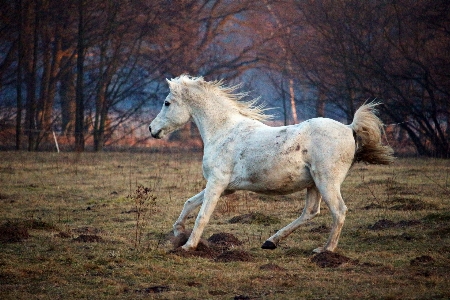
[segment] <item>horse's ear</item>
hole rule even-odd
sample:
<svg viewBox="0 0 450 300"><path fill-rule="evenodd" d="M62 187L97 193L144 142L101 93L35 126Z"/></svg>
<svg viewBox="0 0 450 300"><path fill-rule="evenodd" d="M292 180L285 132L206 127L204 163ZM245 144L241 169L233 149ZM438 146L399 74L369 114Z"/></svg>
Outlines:
<svg viewBox="0 0 450 300"><path fill-rule="evenodd" d="M173 89L172 88L174 84L171 80L166 78L166 82L168 83L169 87L169 89Z"/></svg>

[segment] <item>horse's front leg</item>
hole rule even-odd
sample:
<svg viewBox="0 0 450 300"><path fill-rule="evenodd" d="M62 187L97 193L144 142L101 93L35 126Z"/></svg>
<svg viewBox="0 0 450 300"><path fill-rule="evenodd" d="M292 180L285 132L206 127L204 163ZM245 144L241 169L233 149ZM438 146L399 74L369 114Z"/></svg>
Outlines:
<svg viewBox="0 0 450 300"><path fill-rule="evenodd" d="M212 183L211 184L209 180L204 191L203 201L202 205L198 214L191 234L186 244L181 247L185 250L192 250L196 248L199 242L204 229L210 218L221 195L225 191L225 186L216 183Z"/></svg>
<svg viewBox="0 0 450 300"><path fill-rule="evenodd" d="M203 202L205 190L204 190L192 197L186 201L182 210L178 218L174 224L173 227L174 231L174 235L177 236L184 232L185 230L185 223L186 219L192 211L198 207Z"/></svg>

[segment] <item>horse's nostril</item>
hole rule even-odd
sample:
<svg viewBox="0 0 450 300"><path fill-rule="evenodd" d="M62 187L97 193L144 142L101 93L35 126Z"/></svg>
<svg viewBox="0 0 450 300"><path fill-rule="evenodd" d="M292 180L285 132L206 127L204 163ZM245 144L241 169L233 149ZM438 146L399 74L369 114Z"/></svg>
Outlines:
<svg viewBox="0 0 450 300"><path fill-rule="evenodd" d="M151 133L151 126L148 127L148 128Z"/></svg>

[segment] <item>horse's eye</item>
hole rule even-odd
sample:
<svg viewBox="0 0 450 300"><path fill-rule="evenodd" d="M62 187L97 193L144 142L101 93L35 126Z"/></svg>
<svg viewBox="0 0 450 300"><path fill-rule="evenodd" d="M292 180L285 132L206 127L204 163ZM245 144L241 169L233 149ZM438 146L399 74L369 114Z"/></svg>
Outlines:
<svg viewBox="0 0 450 300"><path fill-rule="evenodd" d="M170 106L171 103L167 101L165 101L164 104L166 106Z"/></svg>

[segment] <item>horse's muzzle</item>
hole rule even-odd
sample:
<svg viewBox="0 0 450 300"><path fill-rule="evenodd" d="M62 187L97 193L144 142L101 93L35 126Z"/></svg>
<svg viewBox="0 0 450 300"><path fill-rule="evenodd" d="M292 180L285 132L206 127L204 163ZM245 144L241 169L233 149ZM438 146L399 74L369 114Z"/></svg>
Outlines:
<svg viewBox="0 0 450 300"><path fill-rule="evenodd" d="M159 132L153 133L151 127L152 126L149 126L149 130L151 134L152 137L158 139L160 139L160 136L159 136L161 132L161 130L157 131Z"/></svg>

